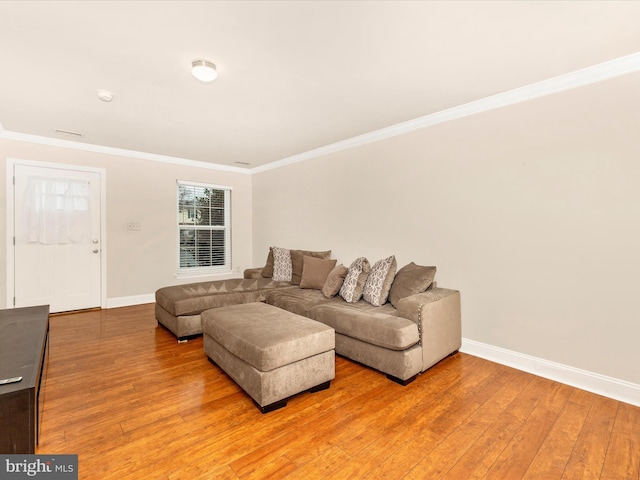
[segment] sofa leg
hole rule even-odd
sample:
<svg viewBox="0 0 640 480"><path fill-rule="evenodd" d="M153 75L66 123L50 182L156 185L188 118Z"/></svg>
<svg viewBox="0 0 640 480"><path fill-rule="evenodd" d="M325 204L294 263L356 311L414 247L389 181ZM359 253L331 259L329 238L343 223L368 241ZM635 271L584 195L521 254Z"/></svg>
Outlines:
<svg viewBox="0 0 640 480"><path fill-rule="evenodd" d="M401 384L399 385L405 386L409 384L414 381L417 377L417 375L415 375L405 380L403 380L397 377L387 374L387 378L391 380L396 383Z"/></svg>
<svg viewBox="0 0 640 480"><path fill-rule="evenodd" d="M313 393L328 389L330 388L330 381L326 381L328 382L325 382L309 389L309 393Z"/></svg>
<svg viewBox="0 0 640 480"><path fill-rule="evenodd" d="M196 339L198 337L202 336L202 334L191 334L193 335L189 335L178 337L177 338L177 342L180 343L185 343L189 341L190 340Z"/></svg>
<svg viewBox="0 0 640 480"><path fill-rule="evenodd" d="M284 399L273 403L266 406L260 406L254 399L253 402L255 404L262 414L265 414L284 407L287 405L287 400L289 399Z"/></svg>

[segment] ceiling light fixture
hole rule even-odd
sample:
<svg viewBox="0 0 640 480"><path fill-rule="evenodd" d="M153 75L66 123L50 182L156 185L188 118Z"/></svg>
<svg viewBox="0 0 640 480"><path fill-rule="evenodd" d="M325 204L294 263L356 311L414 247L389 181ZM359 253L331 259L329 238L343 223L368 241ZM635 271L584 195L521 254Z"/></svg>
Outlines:
<svg viewBox="0 0 640 480"><path fill-rule="evenodd" d="M97 91L97 95L99 99L105 102L110 102L114 99L114 94L111 92L107 90L102 89L98 89Z"/></svg>
<svg viewBox="0 0 640 480"><path fill-rule="evenodd" d="M203 82L210 82L216 79L218 75L216 70L216 66L212 63L208 61L204 60L196 60L192 62L192 73L195 78Z"/></svg>

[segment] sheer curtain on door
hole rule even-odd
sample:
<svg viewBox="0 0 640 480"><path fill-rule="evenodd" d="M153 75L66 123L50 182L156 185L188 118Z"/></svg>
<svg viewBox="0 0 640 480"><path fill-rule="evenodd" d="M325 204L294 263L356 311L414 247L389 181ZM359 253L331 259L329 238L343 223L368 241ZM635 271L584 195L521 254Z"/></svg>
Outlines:
<svg viewBox="0 0 640 480"><path fill-rule="evenodd" d="M24 220L25 230L23 234L26 241L31 243L56 244L81 243L90 239L91 231L90 194L89 182L85 180L29 177L24 200Z"/></svg>

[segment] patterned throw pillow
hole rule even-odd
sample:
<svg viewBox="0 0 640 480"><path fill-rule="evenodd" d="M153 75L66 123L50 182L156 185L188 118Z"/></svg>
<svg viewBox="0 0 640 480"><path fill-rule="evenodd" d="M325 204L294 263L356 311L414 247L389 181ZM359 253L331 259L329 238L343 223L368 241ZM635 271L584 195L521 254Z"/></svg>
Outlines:
<svg viewBox="0 0 640 480"><path fill-rule="evenodd" d="M362 296L364 285L370 270L370 265L368 261L365 257L360 257L353 261L349 268L349 270L339 293L344 300L349 303L357 303Z"/></svg>
<svg viewBox="0 0 640 480"><path fill-rule="evenodd" d="M377 261L373 266L368 276L364 287L363 294L364 300L374 306L380 306L386 303L397 268L397 264L394 254L384 259Z"/></svg>
<svg viewBox="0 0 640 480"><path fill-rule="evenodd" d="M292 263L289 249L286 249L277 247L273 247L272 249L274 260L273 273L272 277L273 281L283 281L290 282L292 278Z"/></svg>

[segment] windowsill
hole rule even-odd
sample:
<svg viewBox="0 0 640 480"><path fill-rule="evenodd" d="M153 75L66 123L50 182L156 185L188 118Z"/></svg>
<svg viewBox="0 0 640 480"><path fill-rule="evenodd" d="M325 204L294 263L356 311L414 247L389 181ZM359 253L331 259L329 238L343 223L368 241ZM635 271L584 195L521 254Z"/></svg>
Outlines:
<svg viewBox="0 0 640 480"><path fill-rule="evenodd" d="M175 275L176 278L184 279L185 278L196 278L209 277L228 276L234 273L231 269L224 269L226 270L204 271L195 271L191 272L187 271L183 272L177 272Z"/></svg>

